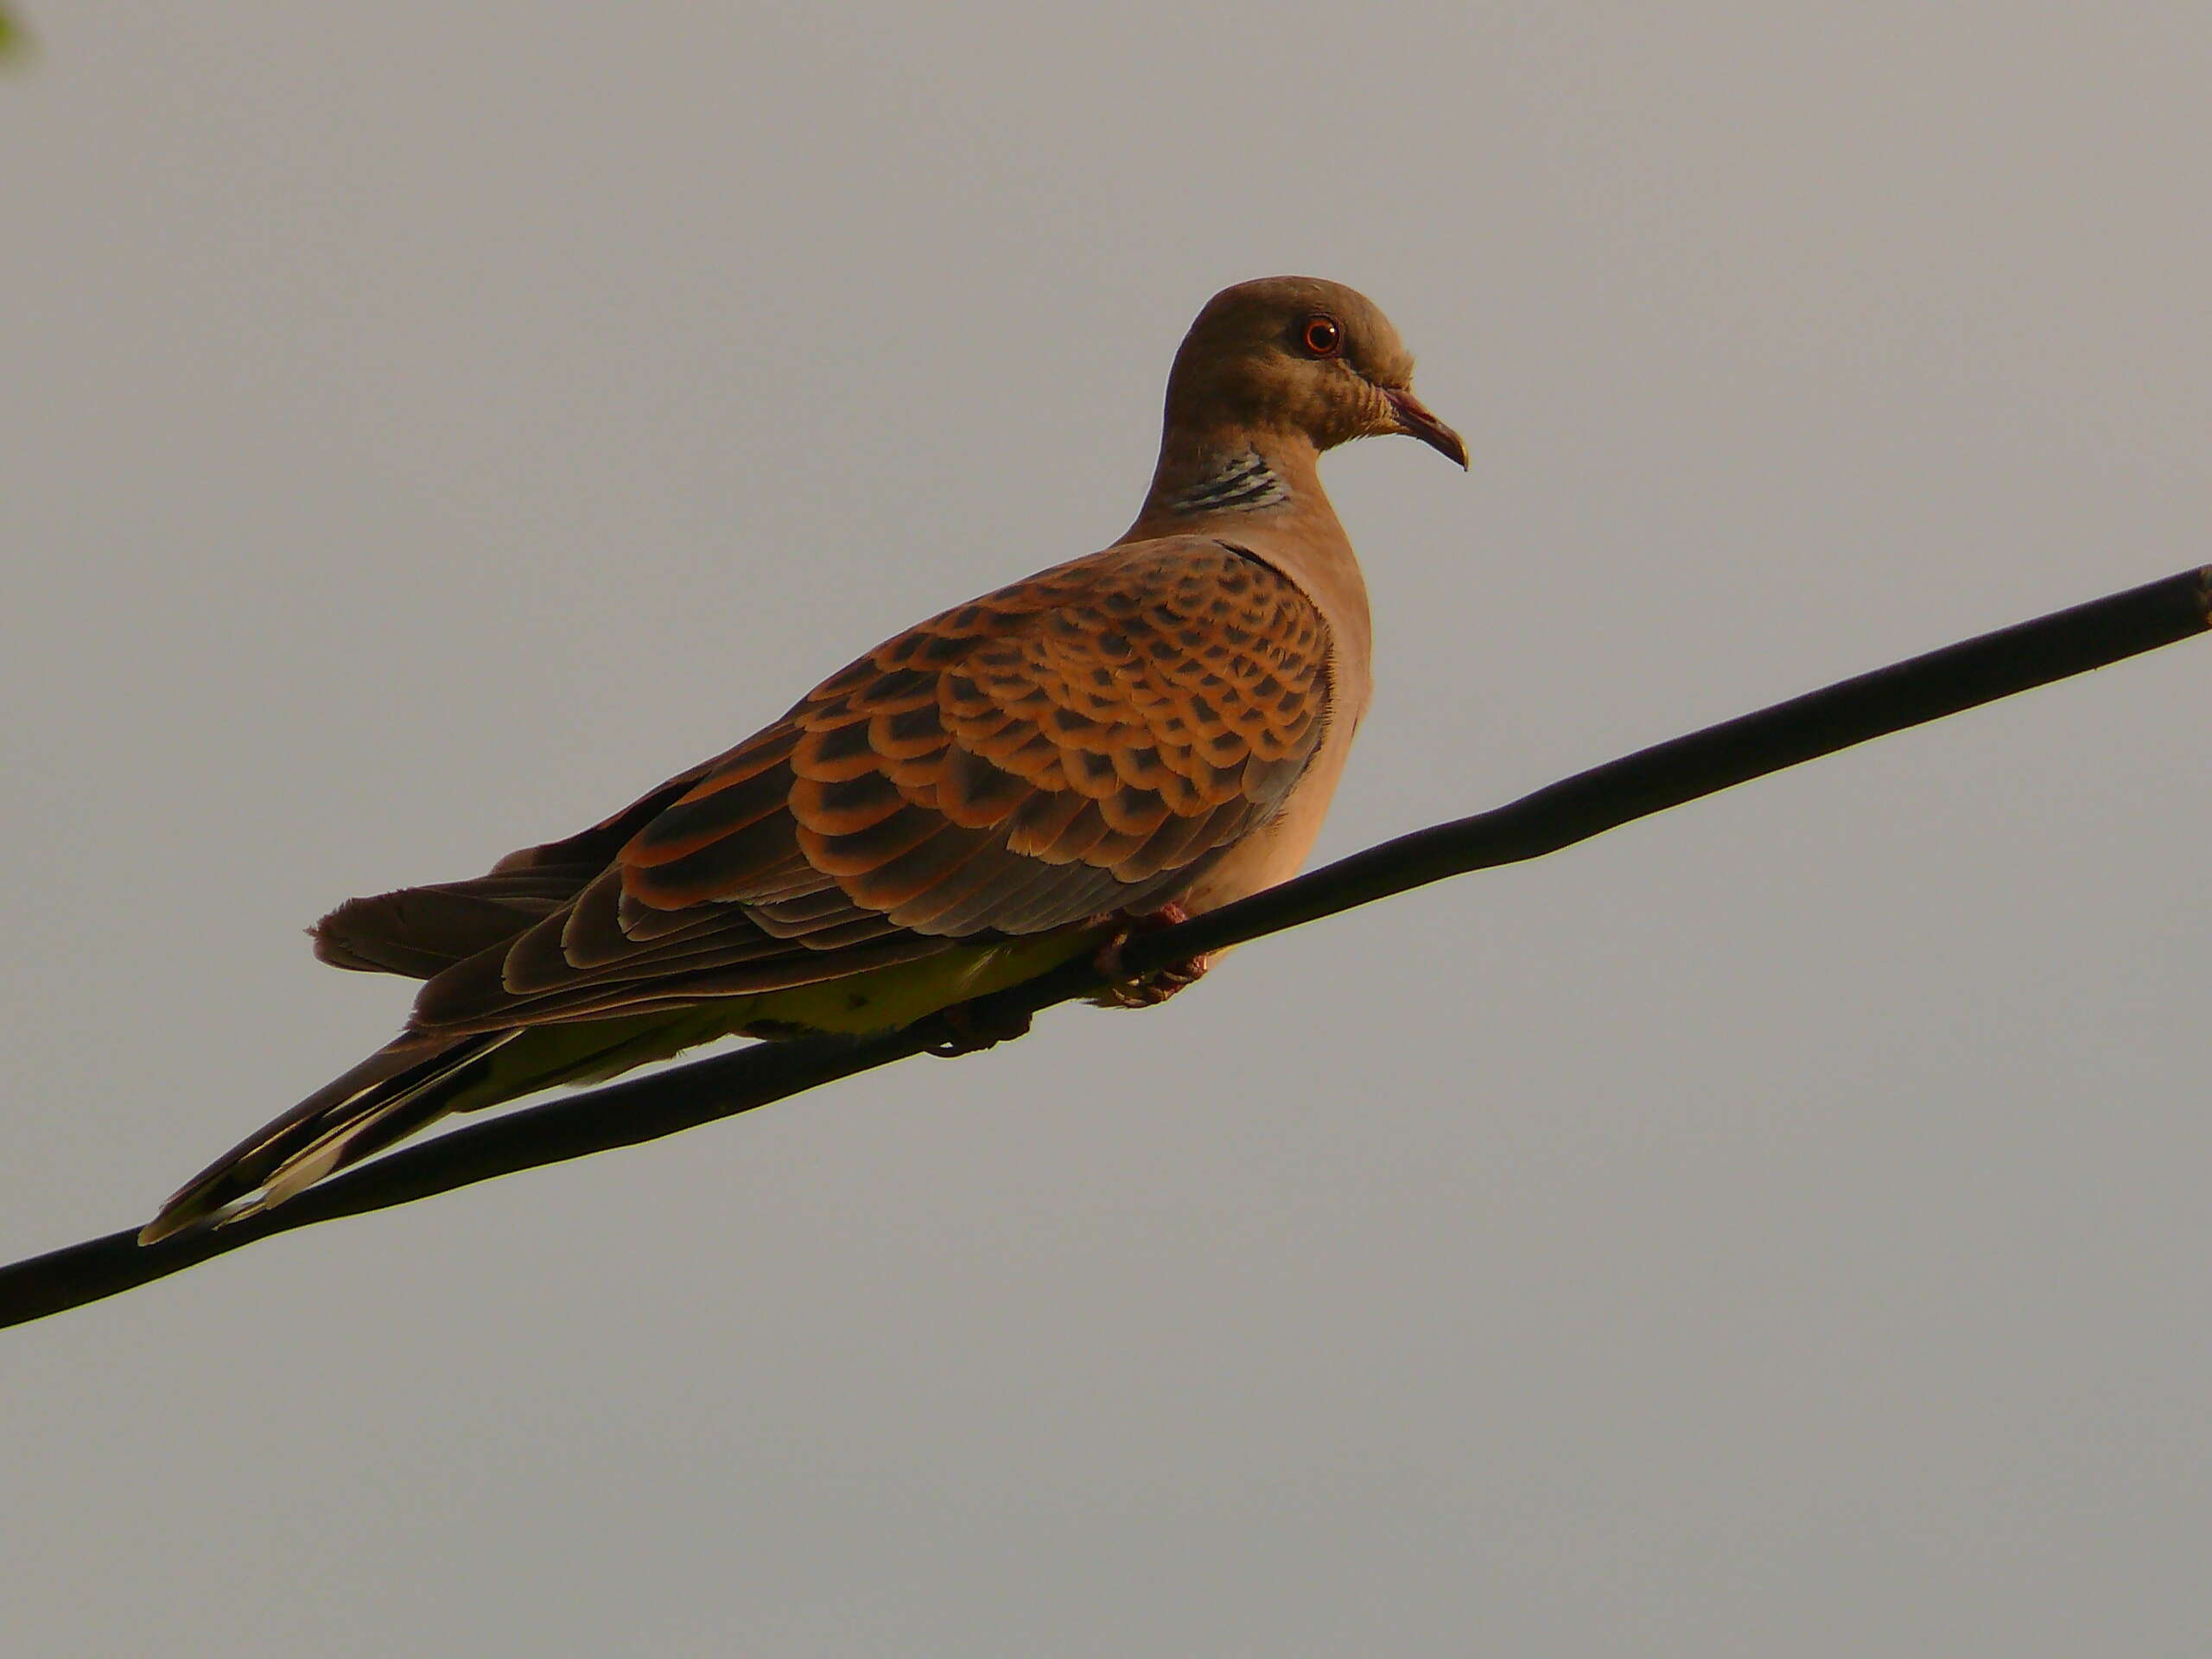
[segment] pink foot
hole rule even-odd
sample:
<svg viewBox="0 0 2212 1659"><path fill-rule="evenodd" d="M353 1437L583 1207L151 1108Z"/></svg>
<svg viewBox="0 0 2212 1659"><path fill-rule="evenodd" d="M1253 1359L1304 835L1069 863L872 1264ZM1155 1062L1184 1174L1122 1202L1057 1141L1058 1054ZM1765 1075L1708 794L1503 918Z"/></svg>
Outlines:
<svg viewBox="0 0 2212 1659"><path fill-rule="evenodd" d="M1115 931L1096 954L1095 965L1109 983L1089 1001L1098 1007L1146 1007L1157 1006L1203 977L1211 963L1204 956L1169 965L1141 976L1131 976L1122 963L1124 947L1132 938L1190 920L1189 913L1179 902L1171 902L1155 912L1120 916Z"/></svg>
<svg viewBox="0 0 2212 1659"><path fill-rule="evenodd" d="M962 1002L941 1009L938 1017L950 1033L944 1040L930 1046L925 1052L937 1058L957 1058L989 1048L1026 1034L1033 1024L1032 1016L1026 1013L991 1020L982 1016L976 1002Z"/></svg>

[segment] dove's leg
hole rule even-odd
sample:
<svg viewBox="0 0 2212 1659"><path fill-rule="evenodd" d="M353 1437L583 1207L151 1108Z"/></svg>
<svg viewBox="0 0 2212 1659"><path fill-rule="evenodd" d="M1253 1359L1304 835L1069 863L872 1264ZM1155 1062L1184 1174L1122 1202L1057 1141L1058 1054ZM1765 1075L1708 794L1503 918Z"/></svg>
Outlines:
<svg viewBox="0 0 2212 1659"><path fill-rule="evenodd" d="M1145 1007L1157 1006L1203 976L1211 964L1205 956L1171 964L1141 976L1130 975L1122 961L1122 948L1132 938L1187 921L1190 914L1180 903L1172 902L1156 911L1111 917L1113 931L1096 952L1093 962L1109 983L1090 1000L1096 1007ZM947 1005L938 1014L951 1035L925 1051L941 1058L959 1058L1027 1033L1033 1019L1027 1014L985 1016L988 998Z"/></svg>
<svg viewBox="0 0 2212 1659"><path fill-rule="evenodd" d="M1176 925L1190 919L1188 912L1179 902L1172 902L1156 911L1118 917L1116 930L1093 958L1099 971L1109 982L1091 1001L1099 1007L1145 1007L1156 1006L1201 978L1211 966L1209 958L1203 956L1172 964L1139 977L1129 975L1122 963L1122 950L1129 940L1141 934Z"/></svg>
<svg viewBox="0 0 2212 1659"><path fill-rule="evenodd" d="M990 1019L981 1014L982 1000L952 1004L940 1010L938 1016L951 1033L946 1040L931 1046L925 1052L938 1058L958 1058L1027 1034L1032 1027L1033 1016L1027 1013Z"/></svg>

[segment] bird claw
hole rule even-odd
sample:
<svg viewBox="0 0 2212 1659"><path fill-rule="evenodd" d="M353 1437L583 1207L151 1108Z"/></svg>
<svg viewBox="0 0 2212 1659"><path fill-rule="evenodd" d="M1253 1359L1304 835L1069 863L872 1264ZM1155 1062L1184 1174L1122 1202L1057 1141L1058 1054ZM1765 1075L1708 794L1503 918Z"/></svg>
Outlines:
<svg viewBox="0 0 2212 1659"><path fill-rule="evenodd" d="M1140 975L1132 975L1122 963L1123 949L1132 938L1188 921L1189 913L1181 904L1172 902L1154 912L1115 916L1112 932L1094 954L1093 963L1107 983L1088 1000L1096 1006L1135 1008L1156 1007L1204 976L1211 963L1204 955ZM1032 1014L994 1010L988 997L947 1006L937 1015L947 1034L923 1051L938 1058L959 1058L1025 1035L1032 1027Z"/></svg>
<svg viewBox="0 0 2212 1659"><path fill-rule="evenodd" d="M987 1004L980 1001L952 1004L939 1011L938 1017L950 1034L944 1040L930 1045L924 1052L936 1058L959 1058L1025 1035L1032 1027L1033 1016L1027 1013L988 1014L982 1012Z"/></svg>
<svg viewBox="0 0 2212 1659"><path fill-rule="evenodd" d="M1125 945L1133 938L1189 921L1190 914L1179 902L1172 902L1155 912L1119 917L1116 931L1095 954L1094 965L1109 983L1090 1000L1095 1006L1134 1008L1156 1007L1204 976L1211 963L1205 955L1173 963L1140 976L1129 974L1122 962Z"/></svg>

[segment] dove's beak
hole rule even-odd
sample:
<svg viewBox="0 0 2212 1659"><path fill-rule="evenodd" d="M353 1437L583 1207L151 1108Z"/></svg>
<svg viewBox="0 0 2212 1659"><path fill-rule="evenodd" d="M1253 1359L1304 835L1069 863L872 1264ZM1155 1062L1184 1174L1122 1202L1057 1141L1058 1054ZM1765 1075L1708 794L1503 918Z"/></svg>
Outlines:
<svg viewBox="0 0 2212 1659"><path fill-rule="evenodd" d="M1384 388L1384 394L1397 420L1399 431L1420 440L1466 469L1470 458L1464 442L1456 432L1436 417L1408 390Z"/></svg>

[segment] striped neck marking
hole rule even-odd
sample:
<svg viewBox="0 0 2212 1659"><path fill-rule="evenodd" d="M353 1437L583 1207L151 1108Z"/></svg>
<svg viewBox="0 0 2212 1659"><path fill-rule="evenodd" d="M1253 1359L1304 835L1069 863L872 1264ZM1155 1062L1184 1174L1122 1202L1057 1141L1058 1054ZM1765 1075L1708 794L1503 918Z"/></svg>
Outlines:
<svg viewBox="0 0 2212 1659"><path fill-rule="evenodd" d="M1252 511L1277 505L1290 500L1290 493L1257 452L1248 448L1242 455L1228 459L1220 467L1168 499L1166 505L1172 512L1186 514L1227 511Z"/></svg>

